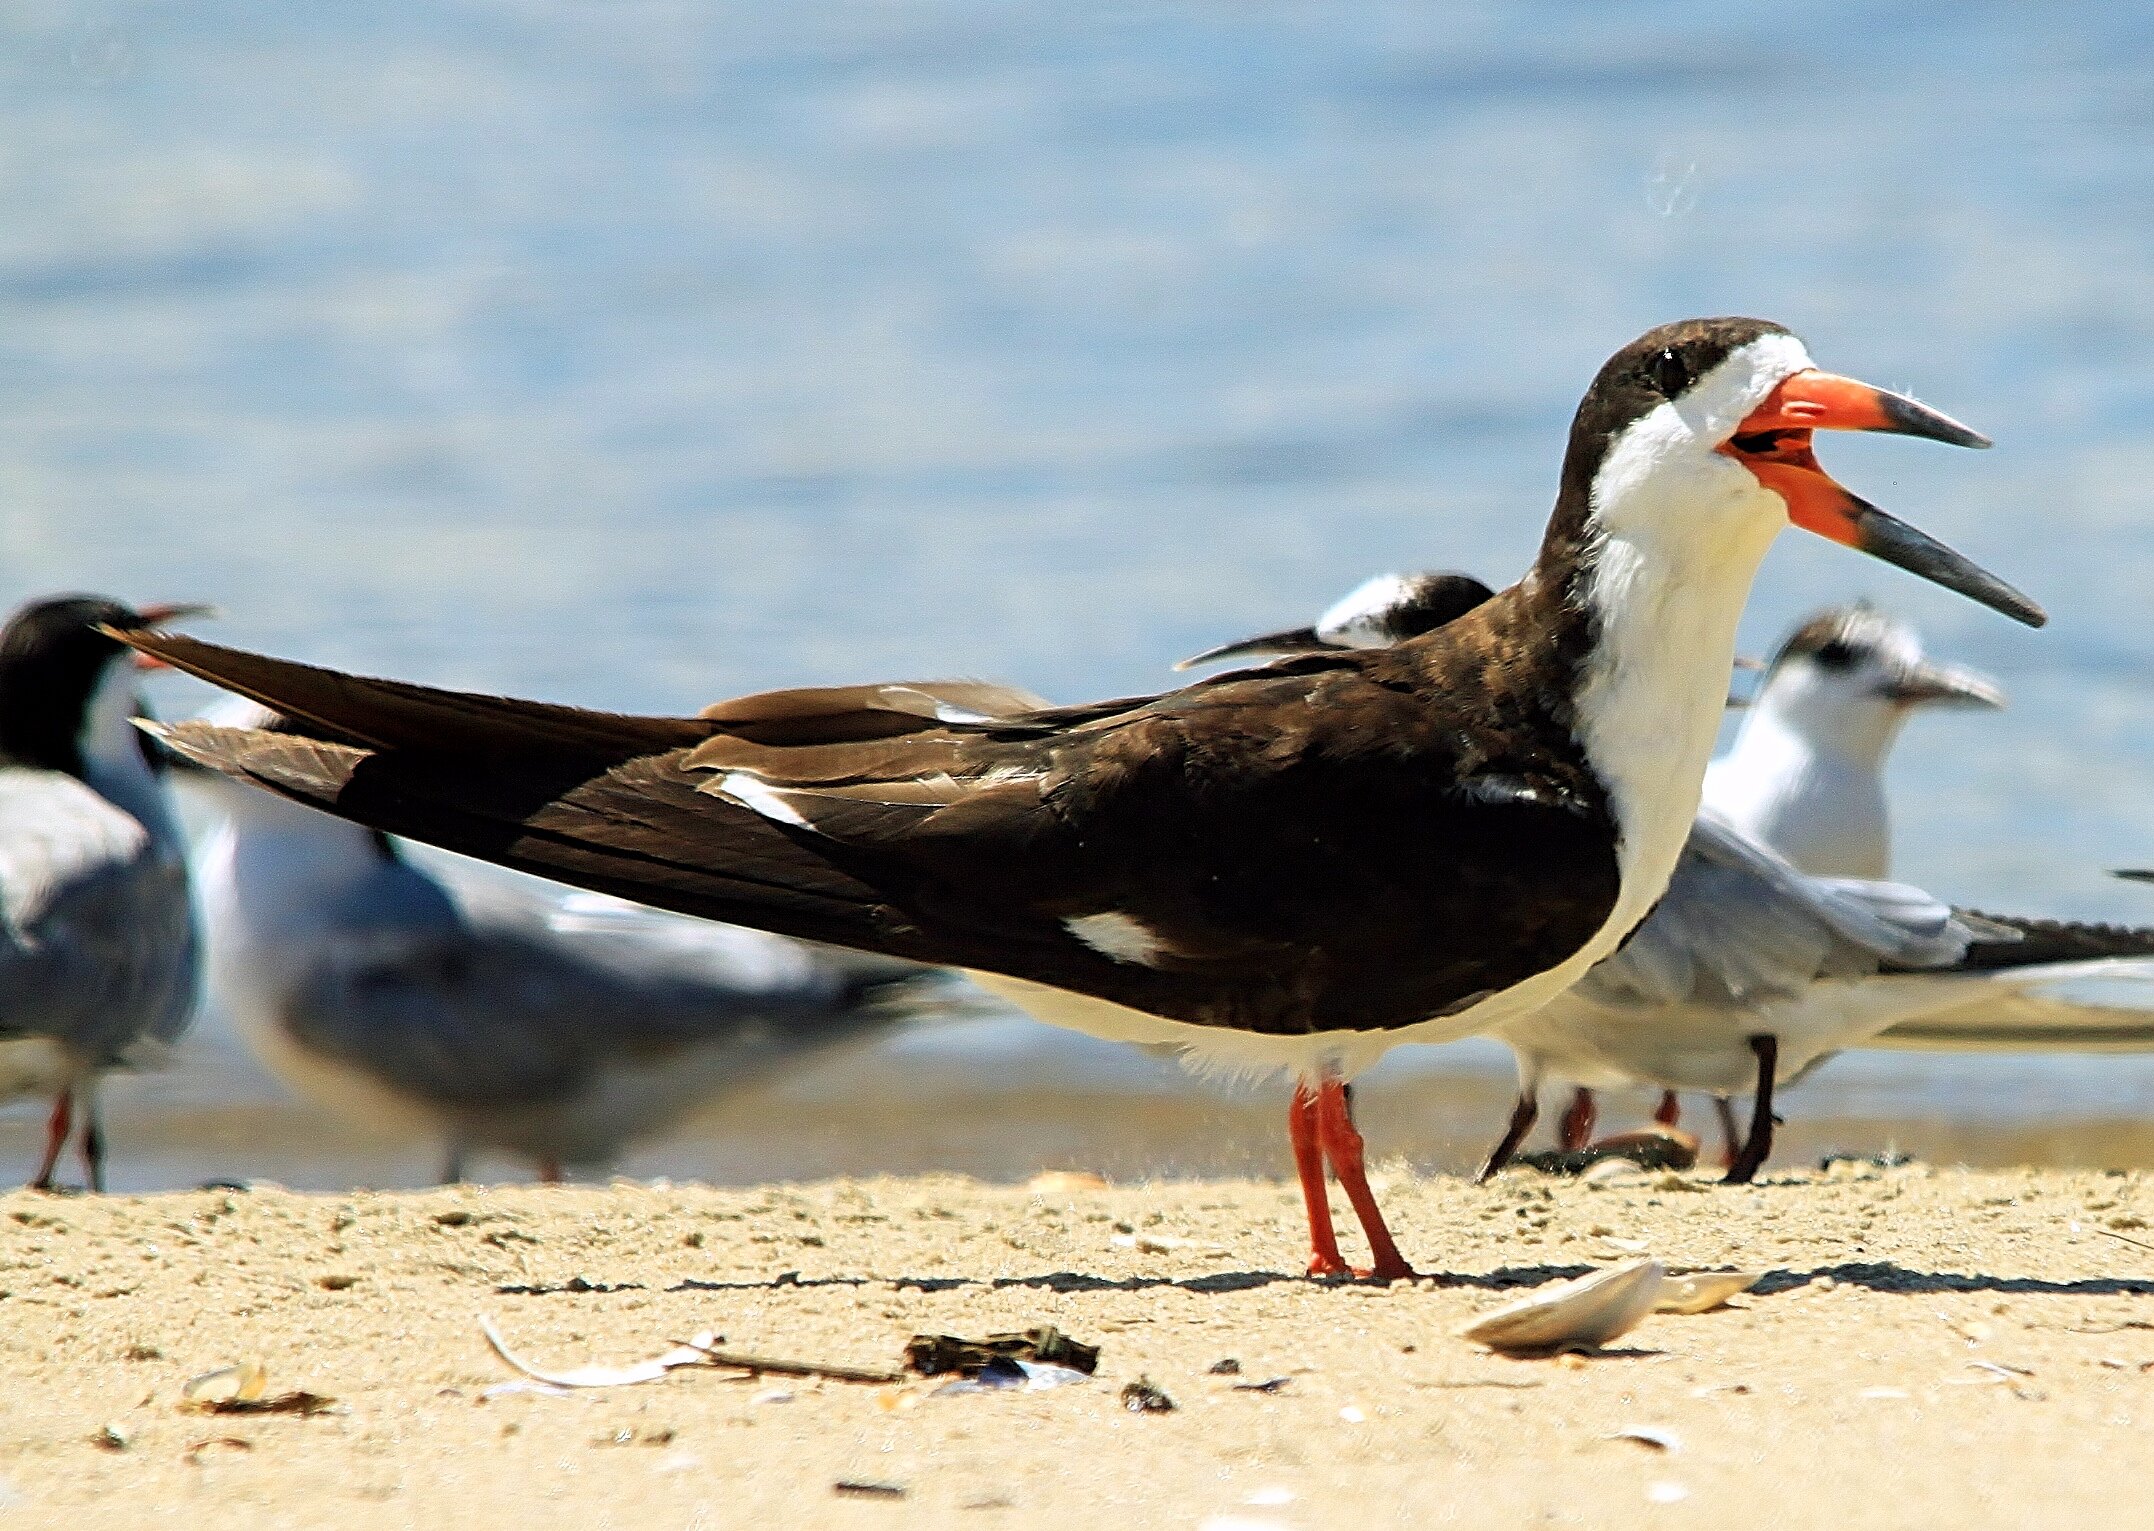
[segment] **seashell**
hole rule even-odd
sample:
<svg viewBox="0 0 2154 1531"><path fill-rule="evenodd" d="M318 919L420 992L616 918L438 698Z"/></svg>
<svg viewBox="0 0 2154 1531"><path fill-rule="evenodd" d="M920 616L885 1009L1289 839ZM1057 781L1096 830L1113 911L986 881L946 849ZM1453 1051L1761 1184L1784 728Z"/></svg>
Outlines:
<svg viewBox="0 0 2154 1531"><path fill-rule="evenodd" d="M554 1370L541 1369L510 1351L491 1319L482 1313L479 1320L482 1332L499 1358L532 1381L558 1388L593 1388L631 1385L660 1379L672 1368L708 1364L708 1351L716 1345L719 1337L708 1332L695 1336L685 1345L676 1346L657 1358L623 1367L588 1366Z"/></svg>
<svg viewBox="0 0 2154 1531"><path fill-rule="evenodd" d="M181 1389L182 1398L190 1402L252 1402L260 1400L266 1392L267 1380L266 1367L258 1361L248 1361L215 1369L189 1379Z"/></svg>
<svg viewBox="0 0 2154 1531"><path fill-rule="evenodd" d="M1666 1276L1662 1264L1648 1258L1554 1285L1483 1315L1456 1332L1462 1337L1506 1354L1541 1355L1599 1348L1632 1329L1653 1310Z"/></svg>
<svg viewBox="0 0 2154 1531"><path fill-rule="evenodd" d="M1656 1312L1686 1315L1705 1313L1724 1305L1729 1298L1751 1289L1766 1274L1761 1271L1703 1271L1667 1277L1655 1305Z"/></svg>

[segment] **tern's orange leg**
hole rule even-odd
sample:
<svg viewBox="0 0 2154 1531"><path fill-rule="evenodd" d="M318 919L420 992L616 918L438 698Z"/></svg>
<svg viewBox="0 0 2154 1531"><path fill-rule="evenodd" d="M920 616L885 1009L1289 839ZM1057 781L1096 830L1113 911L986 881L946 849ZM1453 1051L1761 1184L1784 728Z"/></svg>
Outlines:
<svg viewBox="0 0 2154 1531"><path fill-rule="evenodd" d="M1722 1160L1724 1167L1733 1167L1738 1149L1740 1132L1731 1102L1726 1096L1715 1096L1715 1103L1723 1140L1723 1151Z"/></svg>
<svg viewBox="0 0 2154 1531"><path fill-rule="evenodd" d="M1305 1083L1297 1082L1290 1108L1289 1125L1297 1172L1306 1203L1312 1254L1306 1274L1313 1276L1350 1274L1336 1240L1327 1193L1317 1094Z"/></svg>
<svg viewBox="0 0 2154 1531"><path fill-rule="evenodd" d="M36 1176L30 1183L31 1188L47 1191L54 1189L54 1177L59 1159L69 1136L72 1123L72 1090L62 1089L57 1096L49 1119L46 1148Z"/></svg>
<svg viewBox="0 0 2154 1531"><path fill-rule="evenodd" d="M542 1183L551 1185L563 1183L564 1178L561 1160L553 1157L542 1157L535 1162L539 1179Z"/></svg>
<svg viewBox="0 0 2154 1531"><path fill-rule="evenodd" d="M1597 1118L1597 1104L1591 1091L1582 1087L1575 1090L1570 1104L1562 1116L1559 1126L1559 1147L1566 1152L1575 1152L1584 1148L1590 1143Z"/></svg>
<svg viewBox="0 0 2154 1531"><path fill-rule="evenodd" d="M1680 1118L1680 1106L1677 1092L1673 1090L1665 1090L1653 1114L1653 1119L1664 1126L1672 1127L1678 1125Z"/></svg>
<svg viewBox="0 0 2154 1531"><path fill-rule="evenodd" d="M1365 1274L1382 1281L1412 1279L1416 1274L1403 1258L1390 1235L1364 1172L1364 1142L1352 1121L1344 1083L1333 1076L1322 1081L1317 1094L1317 1119L1324 1153L1355 1210L1370 1245L1374 1264Z"/></svg>

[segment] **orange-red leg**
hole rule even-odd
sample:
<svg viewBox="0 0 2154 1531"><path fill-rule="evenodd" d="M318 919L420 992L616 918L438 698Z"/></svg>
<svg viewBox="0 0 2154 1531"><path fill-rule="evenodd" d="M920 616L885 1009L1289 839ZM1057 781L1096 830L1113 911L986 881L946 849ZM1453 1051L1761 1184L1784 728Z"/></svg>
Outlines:
<svg viewBox="0 0 2154 1531"><path fill-rule="evenodd" d="M1577 1088L1560 1121L1559 1128L1559 1147L1566 1152L1575 1152L1584 1148L1590 1143L1597 1116L1597 1104L1591 1091L1584 1088Z"/></svg>
<svg viewBox="0 0 2154 1531"><path fill-rule="evenodd" d="M562 1164L558 1158L546 1157L537 1160L536 1167L540 1182L547 1184L561 1184L564 1180Z"/></svg>
<svg viewBox="0 0 2154 1531"><path fill-rule="evenodd" d="M1366 1274L1383 1281L1413 1278L1415 1274L1395 1246L1365 1175L1363 1139L1353 1124L1344 1083L1336 1078L1327 1078L1318 1086L1316 1115L1324 1154L1352 1204L1371 1247L1373 1266Z"/></svg>
<svg viewBox="0 0 2154 1531"><path fill-rule="evenodd" d="M46 1148L36 1176L30 1183L31 1188L47 1191L54 1189L54 1177L59 1159L69 1136L72 1123L72 1091L63 1088L56 1097L49 1120Z"/></svg>
<svg viewBox="0 0 2154 1531"><path fill-rule="evenodd" d="M1664 1126L1675 1127L1680 1121L1680 1106L1677 1094L1674 1090L1665 1090L1653 1114L1654 1120Z"/></svg>
<svg viewBox="0 0 2154 1531"><path fill-rule="evenodd" d="M1723 1148L1722 1160L1724 1167L1732 1168L1735 1162L1740 1138L1740 1132L1731 1102L1724 1096L1715 1096L1715 1104L1722 1134Z"/></svg>
<svg viewBox="0 0 2154 1531"><path fill-rule="evenodd" d="M1289 1125L1296 1167L1306 1205L1312 1256L1306 1273L1314 1277L1350 1273L1337 1244L1327 1193L1317 1094L1305 1083L1297 1083L1290 1106Z"/></svg>

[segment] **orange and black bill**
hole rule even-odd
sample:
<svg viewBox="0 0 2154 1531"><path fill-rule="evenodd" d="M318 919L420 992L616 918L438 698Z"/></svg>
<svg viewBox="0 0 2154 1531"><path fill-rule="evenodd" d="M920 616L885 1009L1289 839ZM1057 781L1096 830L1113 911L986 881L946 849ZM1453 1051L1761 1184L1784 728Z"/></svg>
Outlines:
<svg viewBox="0 0 2154 1531"><path fill-rule="evenodd" d="M1811 451L1812 432L1821 428L1911 435L1965 447L1988 447L1988 438L1914 400L1847 378L1812 370L1787 377L1720 450L1746 464L1762 484L1782 496L1792 523L1914 573L2034 627L2046 623L2046 613L2021 592L1934 539L1852 494L1822 470Z"/></svg>

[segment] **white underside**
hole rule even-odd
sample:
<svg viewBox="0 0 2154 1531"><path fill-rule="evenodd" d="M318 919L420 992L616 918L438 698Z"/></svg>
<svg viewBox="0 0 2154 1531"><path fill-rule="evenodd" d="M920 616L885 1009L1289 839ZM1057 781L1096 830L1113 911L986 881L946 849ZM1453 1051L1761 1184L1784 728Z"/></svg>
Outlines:
<svg viewBox="0 0 2154 1531"><path fill-rule="evenodd" d="M76 1083L88 1073L81 1060L51 1039L40 1037L23 1037L0 1042L0 1102L30 1096L51 1097Z"/></svg>
<svg viewBox="0 0 2154 1531"><path fill-rule="evenodd" d="M1450 1040L1483 1029L1476 1023L1442 1036L1425 1035L1422 1028L1369 1032L1329 1032L1319 1035L1276 1036L1176 1021L1068 990L995 973L969 970L966 975L982 988L1044 1022L1106 1040L1169 1049L1192 1071L1209 1076L1252 1080L1282 1073L1312 1080L1328 1076L1350 1079L1400 1042Z"/></svg>
<svg viewBox="0 0 2154 1531"><path fill-rule="evenodd" d="M277 1023L266 1004L232 1005L233 1025L268 1072L294 1094L325 1109L369 1135L390 1142L445 1135L448 1129L445 1113L386 1085L368 1070L326 1053L305 1047Z"/></svg>
<svg viewBox="0 0 2154 1531"><path fill-rule="evenodd" d="M1636 1085L1728 1095L1752 1091L1757 1073L1749 1038L1770 1033L1778 1042L1776 1079L1786 1083L1830 1053L1867 1046L1963 1052L1992 1050L2149 1051L2154 1031L2154 961L2126 958L2071 961L1982 973L1901 974L1817 981L1799 996L1747 1005L1609 1006L1569 993L1537 1013L1496 1028L1494 1034L1517 1052L1522 1088L1532 1090L1553 1079L1600 1090ZM1941 1039L1924 1039L1923 1025L1949 1028Z"/></svg>
<svg viewBox="0 0 2154 1531"><path fill-rule="evenodd" d="M1748 1006L1605 1007L1568 994L1536 1014L1498 1028L1495 1034L1518 1052L1521 1084L1533 1088L1549 1077L1597 1089L1639 1084L1728 1095L1748 1093L1756 1084L1756 1058L1748 1043L1751 1036L1769 1033L1778 1040L1777 1079L1790 1080L1827 1053L1861 1045L1889 1027L1933 1012L1953 1010L1999 985L1995 975L1902 975L1819 981L1800 997Z"/></svg>
<svg viewBox="0 0 2154 1531"><path fill-rule="evenodd" d="M1882 880L1890 875L1890 834L1880 765L1769 736L1739 741L1738 749L1713 764L1707 775L1705 801L1736 827L1775 849L1800 869L1813 875Z"/></svg>

